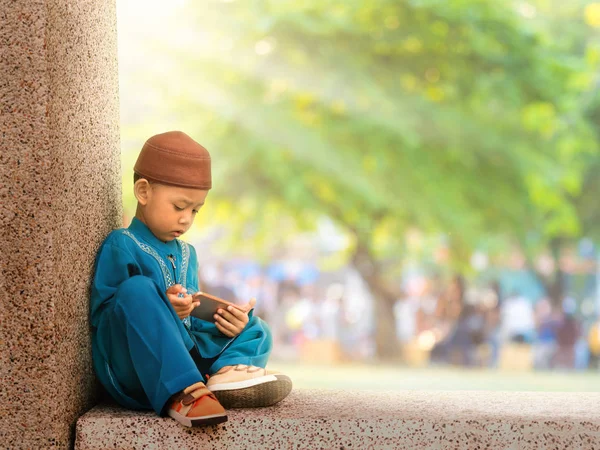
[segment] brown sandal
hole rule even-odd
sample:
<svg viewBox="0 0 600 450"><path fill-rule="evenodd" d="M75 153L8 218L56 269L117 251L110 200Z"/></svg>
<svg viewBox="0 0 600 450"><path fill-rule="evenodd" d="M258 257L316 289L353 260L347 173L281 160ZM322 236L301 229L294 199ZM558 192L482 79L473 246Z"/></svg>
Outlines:
<svg viewBox="0 0 600 450"><path fill-rule="evenodd" d="M174 396L170 407L167 412L169 416L173 418L186 427L219 424L227 421L227 417L226 412L215 396L202 382L198 382L179 393Z"/></svg>

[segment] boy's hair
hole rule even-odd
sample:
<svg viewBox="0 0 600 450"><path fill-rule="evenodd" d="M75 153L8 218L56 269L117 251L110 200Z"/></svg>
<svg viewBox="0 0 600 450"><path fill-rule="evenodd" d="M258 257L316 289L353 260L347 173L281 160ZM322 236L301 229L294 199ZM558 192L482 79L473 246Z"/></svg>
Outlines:
<svg viewBox="0 0 600 450"><path fill-rule="evenodd" d="M147 180L148 184L157 185L162 184L149 178L141 175L135 172L134 171L133 182L134 186L135 184L139 179L143 179Z"/></svg>
<svg viewBox="0 0 600 450"><path fill-rule="evenodd" d="M150 180L147 178L142 176L135 172L134 171L133 182L134 184L140 179L144 178L145 179L149 182L148 183L152 184L152 180Z"/></svg>

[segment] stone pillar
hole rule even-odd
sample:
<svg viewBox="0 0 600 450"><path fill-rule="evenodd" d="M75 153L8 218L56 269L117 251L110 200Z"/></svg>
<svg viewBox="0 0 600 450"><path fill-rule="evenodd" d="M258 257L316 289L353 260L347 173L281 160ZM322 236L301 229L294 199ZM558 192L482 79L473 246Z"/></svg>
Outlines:
<svg viewBox="0 0 600 450"><path fill-rule="evenodd" d="M97 391L91 364L88 303L90 279L96 250L109 231L121 224L121 212L116 13L115 0L0 0L0 360L0 446L4 448L72 447L74 425L78 417L94 404Z"/></svg>

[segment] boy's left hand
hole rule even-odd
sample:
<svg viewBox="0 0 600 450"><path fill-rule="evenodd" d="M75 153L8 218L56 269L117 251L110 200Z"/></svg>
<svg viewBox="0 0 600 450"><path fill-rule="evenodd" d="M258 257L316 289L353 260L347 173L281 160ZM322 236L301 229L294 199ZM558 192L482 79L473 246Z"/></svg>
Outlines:
<svg viewBox="0 0 600 450"><path fill-rule="evenodd" d="M245 327L249 321L248 313L252 310L256 302L257 301L253 298L245 305L240 305L239 309L228 305L227 310L221 309L218 310L214 317L216 327L225 335L229 337L234 337L239 335Z"/></svg>

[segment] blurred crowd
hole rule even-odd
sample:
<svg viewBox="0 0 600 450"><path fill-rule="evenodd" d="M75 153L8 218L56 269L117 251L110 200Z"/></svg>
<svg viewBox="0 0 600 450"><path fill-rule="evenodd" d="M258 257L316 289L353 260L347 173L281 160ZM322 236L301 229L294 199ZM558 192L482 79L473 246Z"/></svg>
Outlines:
<svg viewBox="0 0 600 450"><path fill-rule="evenodd" d="M586 304L567 296L558 303L543 295L536 299L525 290L504 287L500 281L468 284L462 276L445 278L434 276L422 280L421 288L411 290L397 300L394 310L398 348L406 364L431 365L446 364L472 367L581 370L598 368L600 357L600 324L594 299L588 299ZM374 357L374 336L373 299L358 274L349 268L331 273L321 272L312 264L293 261L279 261L266 266L246 261L230 261L225 263L203 265L200 272L201 288L218 296L242 303L253 297L257 298L256 312L270 324L275 344L274 356L280 358L330 361L363 360Z"/></svg>
<svg viewBox="0 0 600 450"><path fill-rule="evenodd" d="M408 343L416 338L418 349L429 351L429 361L434 364L449 364L465 366L546 369L585 369L597 366L599 349L598 320L595 314L584 316L573 297L565 297L561 302L553 302L548 296L535 300L514 289L504 294L499 282L495 281L483 287L468 287L463 277L455 276L446 284L434 279L421 295L410 297L399 303L397 313L406 328L399 328L401 340Z"/></svg>
<svg viewBox="0 0 600 450"><path fill-rule="evenodd" d="M318 359L322 361L363 360L373 356L373 339L372 300L368 291L358 274L350 270L331 272L320 272L313 264L292 260L277 261L264 267L255 262L240 260L229 260L218 264L202 263L199 274L200 289L236 303L244 303L253 297L257 299L255 313L268 322L274 339L273 356L280 359L294 360L301 359Z"/></svg>

